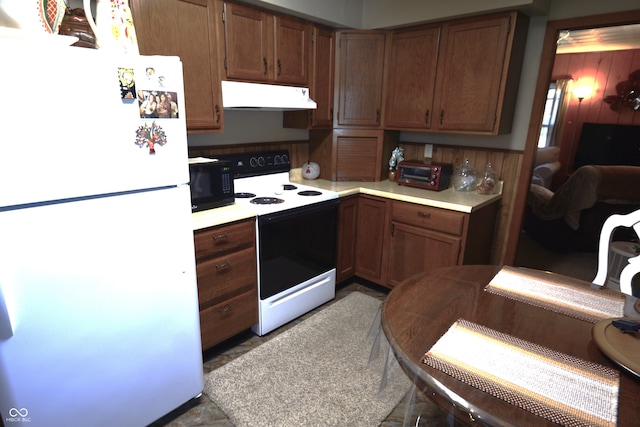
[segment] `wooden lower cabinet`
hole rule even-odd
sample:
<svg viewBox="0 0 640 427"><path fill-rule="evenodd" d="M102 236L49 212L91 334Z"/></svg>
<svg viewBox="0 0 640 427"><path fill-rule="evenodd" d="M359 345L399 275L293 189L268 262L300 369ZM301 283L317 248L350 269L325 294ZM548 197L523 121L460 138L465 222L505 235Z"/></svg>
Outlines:
<svg viewBox="0 0 640 427"><path fill-rule="evenodd" d="M339 207L338 225L338 229L336 271L336 282L339 283L354 275L355 271L355 253L356 237L358 218L358 196L352 196L341 199Z"/></svg>
<svg viewBox="0 0 640 427"><path fill-rule="evenodd" d="M255 219L249 219L195 232L196 271L197 275L201 328L202 346L205 350L250 327L258 322L257 272L255 236Z"/></svg>
<svg viewBox="0 0 640 427"><path fill-rule="evenodd" d="M441 267L457 265L461 244L461 238L443 233L433 231L392 221L389 254L388 275L387 284L393 288L403 280L421 272Z"/></svg>
<svg viewBox="0 0 640 427"><path fill-rule="evenodd" d="M380 285L391 288L415 274L441 267L466 264L489 264L498 201L467 213L367 195L360 195L357 199L355 245L350 242L346 231L342 230L339 238L338 259L338 270L340 280L345 280L352 274ZM349 200L350 204L345 206L340 218L346 228L351 224L354 213L352 207L353 201ZM355 249L355 254L352 260L346 255L353 245ZM353 268L348 264L352 261Z"/></svg>
<svg viewBox="0 0 640 427"><path fill-rule="evenodd" d="M387 239L386 226L388 222L388 217L390 201L386 199L370 196L360 196L358 204L358 225L356 235L355 272L356 275L379 284L384 284L385 250Z"/></svg>

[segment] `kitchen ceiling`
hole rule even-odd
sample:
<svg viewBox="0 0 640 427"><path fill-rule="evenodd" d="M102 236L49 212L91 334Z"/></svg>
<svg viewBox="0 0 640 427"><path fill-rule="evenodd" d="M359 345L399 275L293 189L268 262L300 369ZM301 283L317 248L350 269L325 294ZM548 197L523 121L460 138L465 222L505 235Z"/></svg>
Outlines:
<svg viewBox="0 0 640 427"><path fill-rule="evenodd" d="M560 30L556 54L604 51L613 50L640 49L640 24L629 25L606 27L582 30Z"/></svg>

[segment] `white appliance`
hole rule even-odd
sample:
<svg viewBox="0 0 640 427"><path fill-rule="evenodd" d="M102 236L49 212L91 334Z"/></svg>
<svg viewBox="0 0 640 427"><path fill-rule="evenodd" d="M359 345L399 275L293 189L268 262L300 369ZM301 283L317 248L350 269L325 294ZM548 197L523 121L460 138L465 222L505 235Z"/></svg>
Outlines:
<svg viewBox="0 0 640 427"><path fill-rule="evenodd" d="M0 414L4 426L145 426L197 396L204 390L191 212L182 70L179 58L163 57L119 56L85 48L35 44L2 40L0 46L2 91L0 141ZM169 115L164 108L155 113L140 108L144 98L171 99Z"/></svg>
<svg viewBox="0 0 640 427"><path fill-rule="evenodd" d="M334 298L336 281L336 243L339 196L337 192L322 190L302 184L289 182L290 159L287 150L268 152L246 153L221 157L230 161L234 175L235 203L254 209L257 216L256 220L258 264L259 322L251 328L257 334L262 336Z"/></svg>

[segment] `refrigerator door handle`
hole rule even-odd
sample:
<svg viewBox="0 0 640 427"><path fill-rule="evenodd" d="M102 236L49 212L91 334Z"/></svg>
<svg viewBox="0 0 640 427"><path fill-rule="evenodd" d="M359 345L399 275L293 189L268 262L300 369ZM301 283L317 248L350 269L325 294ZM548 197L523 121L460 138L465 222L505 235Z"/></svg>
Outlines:
<svg viewBox="0 0 640 427"><path fill-rule="evenodd" d="M0 286L0 340L7 340L13 336L13 330L7 308L3 292Z"/></svg>

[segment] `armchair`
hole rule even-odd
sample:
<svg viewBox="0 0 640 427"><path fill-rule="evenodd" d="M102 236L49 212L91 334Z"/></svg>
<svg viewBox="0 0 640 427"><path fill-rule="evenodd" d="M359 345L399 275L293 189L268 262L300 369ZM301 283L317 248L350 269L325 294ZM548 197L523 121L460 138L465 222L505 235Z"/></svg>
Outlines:
<svg viewBox="0 0 640 427"><path fill-rule="evenodd" d="M601 166L587 165L576 170L567 181L554 192L540 185L531 184L526 207L523 228L532 238L548 250L557 251L577 250L588 251L597 251L600 232L605 220L613 214L625 214L640 208L640 167L630 166ZM629 239L634 237L627 232L628 236L616 235L615 239ZM623 229L618 233L624 233Z"/></svg>
<svg viewBox="0 0 640 427"><path fill-rule="evenodd" d="M536 155L535 164L532 175L531 183L542 186L546 188L550 188L552 181L552 179L555 174L560 168L561 164L558 160L560 151L559 147L546 147L544 148L539 148Z"/></svg>

